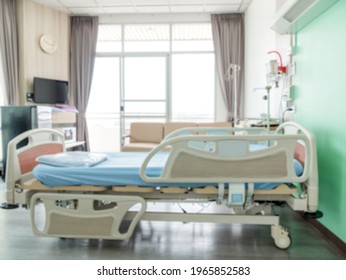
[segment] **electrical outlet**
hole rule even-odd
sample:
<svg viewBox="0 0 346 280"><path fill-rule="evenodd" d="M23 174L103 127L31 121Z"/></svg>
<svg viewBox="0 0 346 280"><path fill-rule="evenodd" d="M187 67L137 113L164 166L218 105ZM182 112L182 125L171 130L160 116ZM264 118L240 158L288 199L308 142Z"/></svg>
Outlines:
<svg viewBox="0 0 346 280"><path fill-rule="evenodd" d="M292 76L296 74L296 63L294 62L290 64L290 74L289 72L290 76Z"/></svg>
<svg viewBox="0 0 346 280"><path fill-rule="evenodd" d="M291 94L290 93L290 87L286 87L288 88L285 88L283 92L283 96L287 99L290 98Z"/></svg>
<svg viewBox="0 0 346 280"><path fill-rule="evenodd" d="M286 51L286 56L292 56L296 54L296 48L293 46L291 46L287 48Z"/></svg>
<svg viewBox="0 0 346 280"><path fill-rule="evenodd" d="M285 99L290 101L294 99L295 87L293 84L292 86L290 86L286 87L283 91L283 96Z"/></svg>

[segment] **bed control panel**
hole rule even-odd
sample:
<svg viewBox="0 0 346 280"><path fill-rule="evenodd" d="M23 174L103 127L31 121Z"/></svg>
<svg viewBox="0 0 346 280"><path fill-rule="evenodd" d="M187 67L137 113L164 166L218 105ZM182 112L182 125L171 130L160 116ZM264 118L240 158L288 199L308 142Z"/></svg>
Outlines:
<svg viewBox="0 0 346 280"><path fill-rule="evenodd" d="M229 184L228 193L228 205L236 206L239 205L244 205L245 201L245 184Z"/></svg>
<svg viewBox="0 0 346 280"><path fill-rule="evenodd" d="M188 142L188 147L199 151L203 151L212 153L216 152L217 149L218 151L218 155L224 157L244 157L248 154L249 148L250 143L248 141L238 140L213 141L198 141L193 140Z"/></svg>
<svg viewBox="0 0 346 280"><path fill-rule="evenodd" d="M220 156L231 157L244 157L247 155L249 148L249 143L248 141L238 140L227 140L223 141L219 141L219 154Z"/></svg>
<svg viewBox="0 0 346 280"><path fill-rule="evenodd" d="M218 203L220 204L224 204L229 207L243 206L245 202L246 189L245 184L227 183L220 183L218 186Z"/></svg>

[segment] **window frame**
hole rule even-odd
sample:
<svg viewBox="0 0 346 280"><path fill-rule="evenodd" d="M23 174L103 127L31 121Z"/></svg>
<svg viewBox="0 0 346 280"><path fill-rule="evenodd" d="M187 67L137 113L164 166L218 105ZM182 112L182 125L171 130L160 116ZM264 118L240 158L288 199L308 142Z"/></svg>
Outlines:
<svg viewBox="0 0 346 280"><path fill-rule="evenodd" d="M99 26L106 25L115 25L120 26L121 34L121 51L100 51L96 49L96 57L114 57L120 60L120 71L119 75L120 83L119 88L120 92L119 101L120 106L119 111L120 137L126 134L126 117L123 110L121 110L124 93L124 80L123 65L125 57L148 57L163 56L167 57L166 62L166 88L166 111L165 122L174 121L172 118L173 114L172 111L173 107L172 100L172 88L173 84L172 77L173 71L172 57L176 54L182 54L187 55L192 54L215 54L214 50L188 50L184 51L180 50L173 51L173 35L172 30L174 24L212 24L208 21L202 21L190 22L180 21L178 22L153 22L115 23L111 22L104 23L100 22ZM146 24L150 25L159 24L167 24L169 27L169 49L166 51L160 51L126 52L125 49L125 26L132 24ZM214 102L213 115L204 121L208 122L212 122L216 120L217 112L216 108L217 104L217 80L216 61L214 61L214 81L213 98ZM86 117L92 119L96 117L97 119L97 112L90 113L86 112ZM147 117L141 116L143 120ZM116 110L116 115L119 113ZM153 121L155 121L154 117Z"/></svg>
<svg viewBox="0 0 346 280"><path fill-rule="evenodd" d="M106 25L116 25L120 26L121 30L121 51L109 52L98 52L97 50L96 56L109 57L117 57L121 58L129 56L168 56L167 75L167 96L166 121L172 121L172 98L171 100L172 92L172 56L175 54L211 54L209 53L215 54L214 50L199 50L195 51L191 50L183 51L173 51L173 25L177 24L178 25L189 24L193 25L204 24L212 24L207 21L200 21L188 22L184 21L170 22L140 22L126 23L100 23L99 26ZM169 51L157 51L151 52L147 51L141 52L125 52L125 27L129 25L141 25L139 24L148 25L160 25L167 24L169 27ZM214 66L214 73L215 71L214 80L214 105L213 122L216 118L216 99L217 89L216 82L217 78L215 61ZM123 89L120 89L121 91L120 95L122 96L123 92Z"/></svg>

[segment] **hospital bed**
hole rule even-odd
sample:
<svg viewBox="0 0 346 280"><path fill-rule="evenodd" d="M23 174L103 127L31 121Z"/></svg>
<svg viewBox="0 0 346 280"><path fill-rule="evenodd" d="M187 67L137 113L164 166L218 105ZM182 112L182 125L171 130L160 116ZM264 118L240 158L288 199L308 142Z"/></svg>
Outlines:
<svg viewBox="0 0 346 280"><path fill-rule="evenodd" d="M275 213L273 204L285 202L294 210L313 214L317 212L318 200L318 181L316 147L314 136L306 129L292 121L279 126L275 133L268 134L265 129L245 128L187 128L176 131L167 136L155 149L148 153L119 153L99 154L83 152L65 152L63 134L51 129L34 129L17 136L8 145L8 165L6 177L6 196L8 205L20 205L30 210L32 228L35 235L74 238L118 239L123 240L130 238L138 222L142 220L188 222L211 222L216 223L270 225L274 244L281 249L287 249L291 243L291 237L287 229L280 225L280 218ZM204 210L197 213L183 211L185 203L203 205ZM180 206L181 211L162 210L161 203ZM27 145L17 148L26 139Z"/></svg>

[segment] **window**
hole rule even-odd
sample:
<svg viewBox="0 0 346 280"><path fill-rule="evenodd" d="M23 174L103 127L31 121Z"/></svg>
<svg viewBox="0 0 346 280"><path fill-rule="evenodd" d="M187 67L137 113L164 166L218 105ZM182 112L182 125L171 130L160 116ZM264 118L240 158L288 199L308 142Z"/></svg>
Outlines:
<svg viewBox="0 0 346 280"><path fill-rule="evenodd" d="M124 32L124 52L157 52L162 51L166 52L169 51L169 25L165 24L152 24L150 25L147 24L125 25Z"/></svg>
<svg viewBox="0 0 346 280"><path fill-rule="evenodd" d="M102 107L102 113L113 113L117 111L119 107L119 86L120 82L119 77L119 58L113 57L97 57L95 62L93 79L91 91L92 93L89 100L88 109L88 113L95 113L100 112L100 107Z"/></svg>
<svg viewBox="0 0 346 280"><path fill-rule="evenodd" d="M97 57L95 61L94 72L90 97L89 99L87 111L87 121L89 132L90 150L101 152L119 151L120 147L120 106L119 102L120 90L120 70L120 60L116 57ZM108 141L105 139L112 139L112 141Z"/></svg>
<svg viewBox="0 0 346 280"><path fill-rule="evenodd" d="M157 56L159 57L145 56L146 57L139 56L141 57L126 57L124 60L124 88L122 101L123 105L124 117L151 117L153 118L158 117L165 118L166 112L166 90L167 86L166 81L166 57Z"/></svg>
<svg viewBox="0 0 346 280"><path fill-rule="evenodd" d="M101 53L104 52L120 52L122 48L122 32L121 25L101 25L99 26L98 35L97 48L97 52Z"/></svg>
<svg viewBox="0 0 346 280"><path fill-rule="evenodd" d="M166 70L165 57L144 57L125 57L124 69L125 85L126 95L126 99L137 100L163 100L167 97L165 96L166 76Z"/></svg>
<svg viewBox="0 0 346 280"><path fill-rule="evenodd" d="M213 46L212 35L211 24L207 23L203 23L199 24L172 24L172 51L213 51Z"/></svg>
<svg viewBox="0 0 346 280"><path fill-rule="evenodd" d="M171 98L172 102L172 121L195 121L199 122L214 121L214 72L214 54L172 54L172 94Z"/></svg>
<svg viewBox="0 0 346 280"><path fill-rule="evenodd" d="M87 113L89 130L95 133L89 133L91 151L107 151L104 144L96 144L106 139L117 140L117 144L113 144L113 150L117 151L120 147L120 135L124 134L132 121L187 121L205 122L214 121L215 113L215 67L211 27L210 23L173 23L169 24L128 24L100 25L97 46L97 56L91 93ZM106 127L112 135L105 134Z"/></svg>

